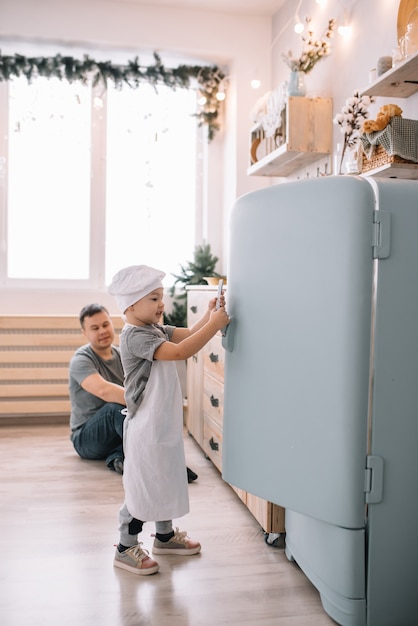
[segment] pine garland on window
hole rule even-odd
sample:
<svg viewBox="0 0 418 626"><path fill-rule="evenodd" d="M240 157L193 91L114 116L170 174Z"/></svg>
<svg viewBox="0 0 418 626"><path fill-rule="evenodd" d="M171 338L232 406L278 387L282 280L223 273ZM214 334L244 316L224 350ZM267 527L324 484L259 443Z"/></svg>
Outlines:
<svg viewBox="0 0 418 626"><path fill-rule="evenodd" d="M200 108L196 115L199 125L207 125L209 142L213 138L216 132L220 127L219 121L221 104L216 97L219 85L225 77L220 68L216 66L180 65L175 68L165 68L158 54L154 52L154 64L147 66L140 65L138 56L124 65L113 64L109 61L95 61L85 54L82 60L58 54L52 57L27 57L19 54L11 55L0 55L0 81L7 81L14 77L25 76L29 82L37 76L52 78L65 79L71 82L78 80L85 83L90 81L95 86L101 83L106 89L108 81L112 81L116 88L121 88L124 84L136 89L142 82L147 82L157 87L163 85L176 89L177 87L186 88L190 87L192 78L196 81L199 92L206 101Z"/></svg>

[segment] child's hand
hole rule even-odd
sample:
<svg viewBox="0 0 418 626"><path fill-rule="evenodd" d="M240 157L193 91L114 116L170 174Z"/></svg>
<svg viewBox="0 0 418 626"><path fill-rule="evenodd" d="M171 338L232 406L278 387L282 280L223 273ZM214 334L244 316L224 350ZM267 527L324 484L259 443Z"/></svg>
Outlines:
<svg viewBox="0 0 418 626"><path fill-rule="evenodd" d="M216 297L212 299L210 299L208 307L209 307L209 311L216 309L216 305L217 299ZM220 298L220 307L225 307L225 303L226 303L225 299L224 292L222 292Z"/></svg>
<svg viewBox="0 0 418 626"><path fill-rule="evenodd" d="M222 306L217 310L212 310L210 316L210 321L215 322L218 330L221 330L230 323L230 319L226 311L224 306Z"/></svg>

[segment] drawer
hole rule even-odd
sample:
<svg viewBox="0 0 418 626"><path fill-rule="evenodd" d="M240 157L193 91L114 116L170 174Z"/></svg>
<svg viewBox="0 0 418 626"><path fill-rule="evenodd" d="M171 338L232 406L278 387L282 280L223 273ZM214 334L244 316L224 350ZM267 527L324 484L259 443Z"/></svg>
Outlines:
<svg viewBox="0 0 418 626"><path fill-rule="evenodd" d="M208 415L204 413L203 432L203 450L212 461L219 471L222 471L222 430Z"/></svg>
<svg viewBox="0 0 418 626"><path fill-rule="evenodd" d="M224 378L224 372L225 352L222 346L222 336L218 333L209 341L203 349L203 357L204 369L217 379L223 382Z"/></svg>
<svg viewBox="0 0 418 626"><path fill-rule="evenodd" d="M224 386L222 383L206 373L203 375L203 410L221 429L223 425L224 397Z"/></svg>

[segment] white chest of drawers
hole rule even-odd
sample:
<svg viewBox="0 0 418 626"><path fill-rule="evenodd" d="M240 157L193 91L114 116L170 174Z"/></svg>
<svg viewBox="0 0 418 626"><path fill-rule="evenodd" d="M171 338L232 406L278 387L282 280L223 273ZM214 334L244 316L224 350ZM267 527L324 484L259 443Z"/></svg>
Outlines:
<svg viewBox="0 0 418 626"><path fill-rule="evenodd" d="M225 354L222 345L222 338L220 332L198 353L189 359L187 365L187 400L186 423L187 429L220 472L222 472L222 441L224 406L224 364ZM285 530L284 524L285 512L283 508L244 491L234 488L238 495L260 524L266 533L282 534ZM216 287L206 286L187 287L188 315L188 326L191 327L206 311L210 299L216 296Z"/></svg>

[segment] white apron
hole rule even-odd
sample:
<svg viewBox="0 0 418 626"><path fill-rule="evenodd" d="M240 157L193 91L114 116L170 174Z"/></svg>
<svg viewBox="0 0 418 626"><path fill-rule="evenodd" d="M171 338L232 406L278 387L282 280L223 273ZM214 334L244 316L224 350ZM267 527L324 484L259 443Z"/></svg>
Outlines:
<svg viewBox="0 0 418 626"><path fill-rule="evenodd" d="M142 521L160 521L171 520L189 513L189 500L186 463L184 454L182 396L175 361L154 361L141 403L133 418L124 420L124 451L125 455L123 481L125 493L125 500L129 513L135 518Z"/></svg>

